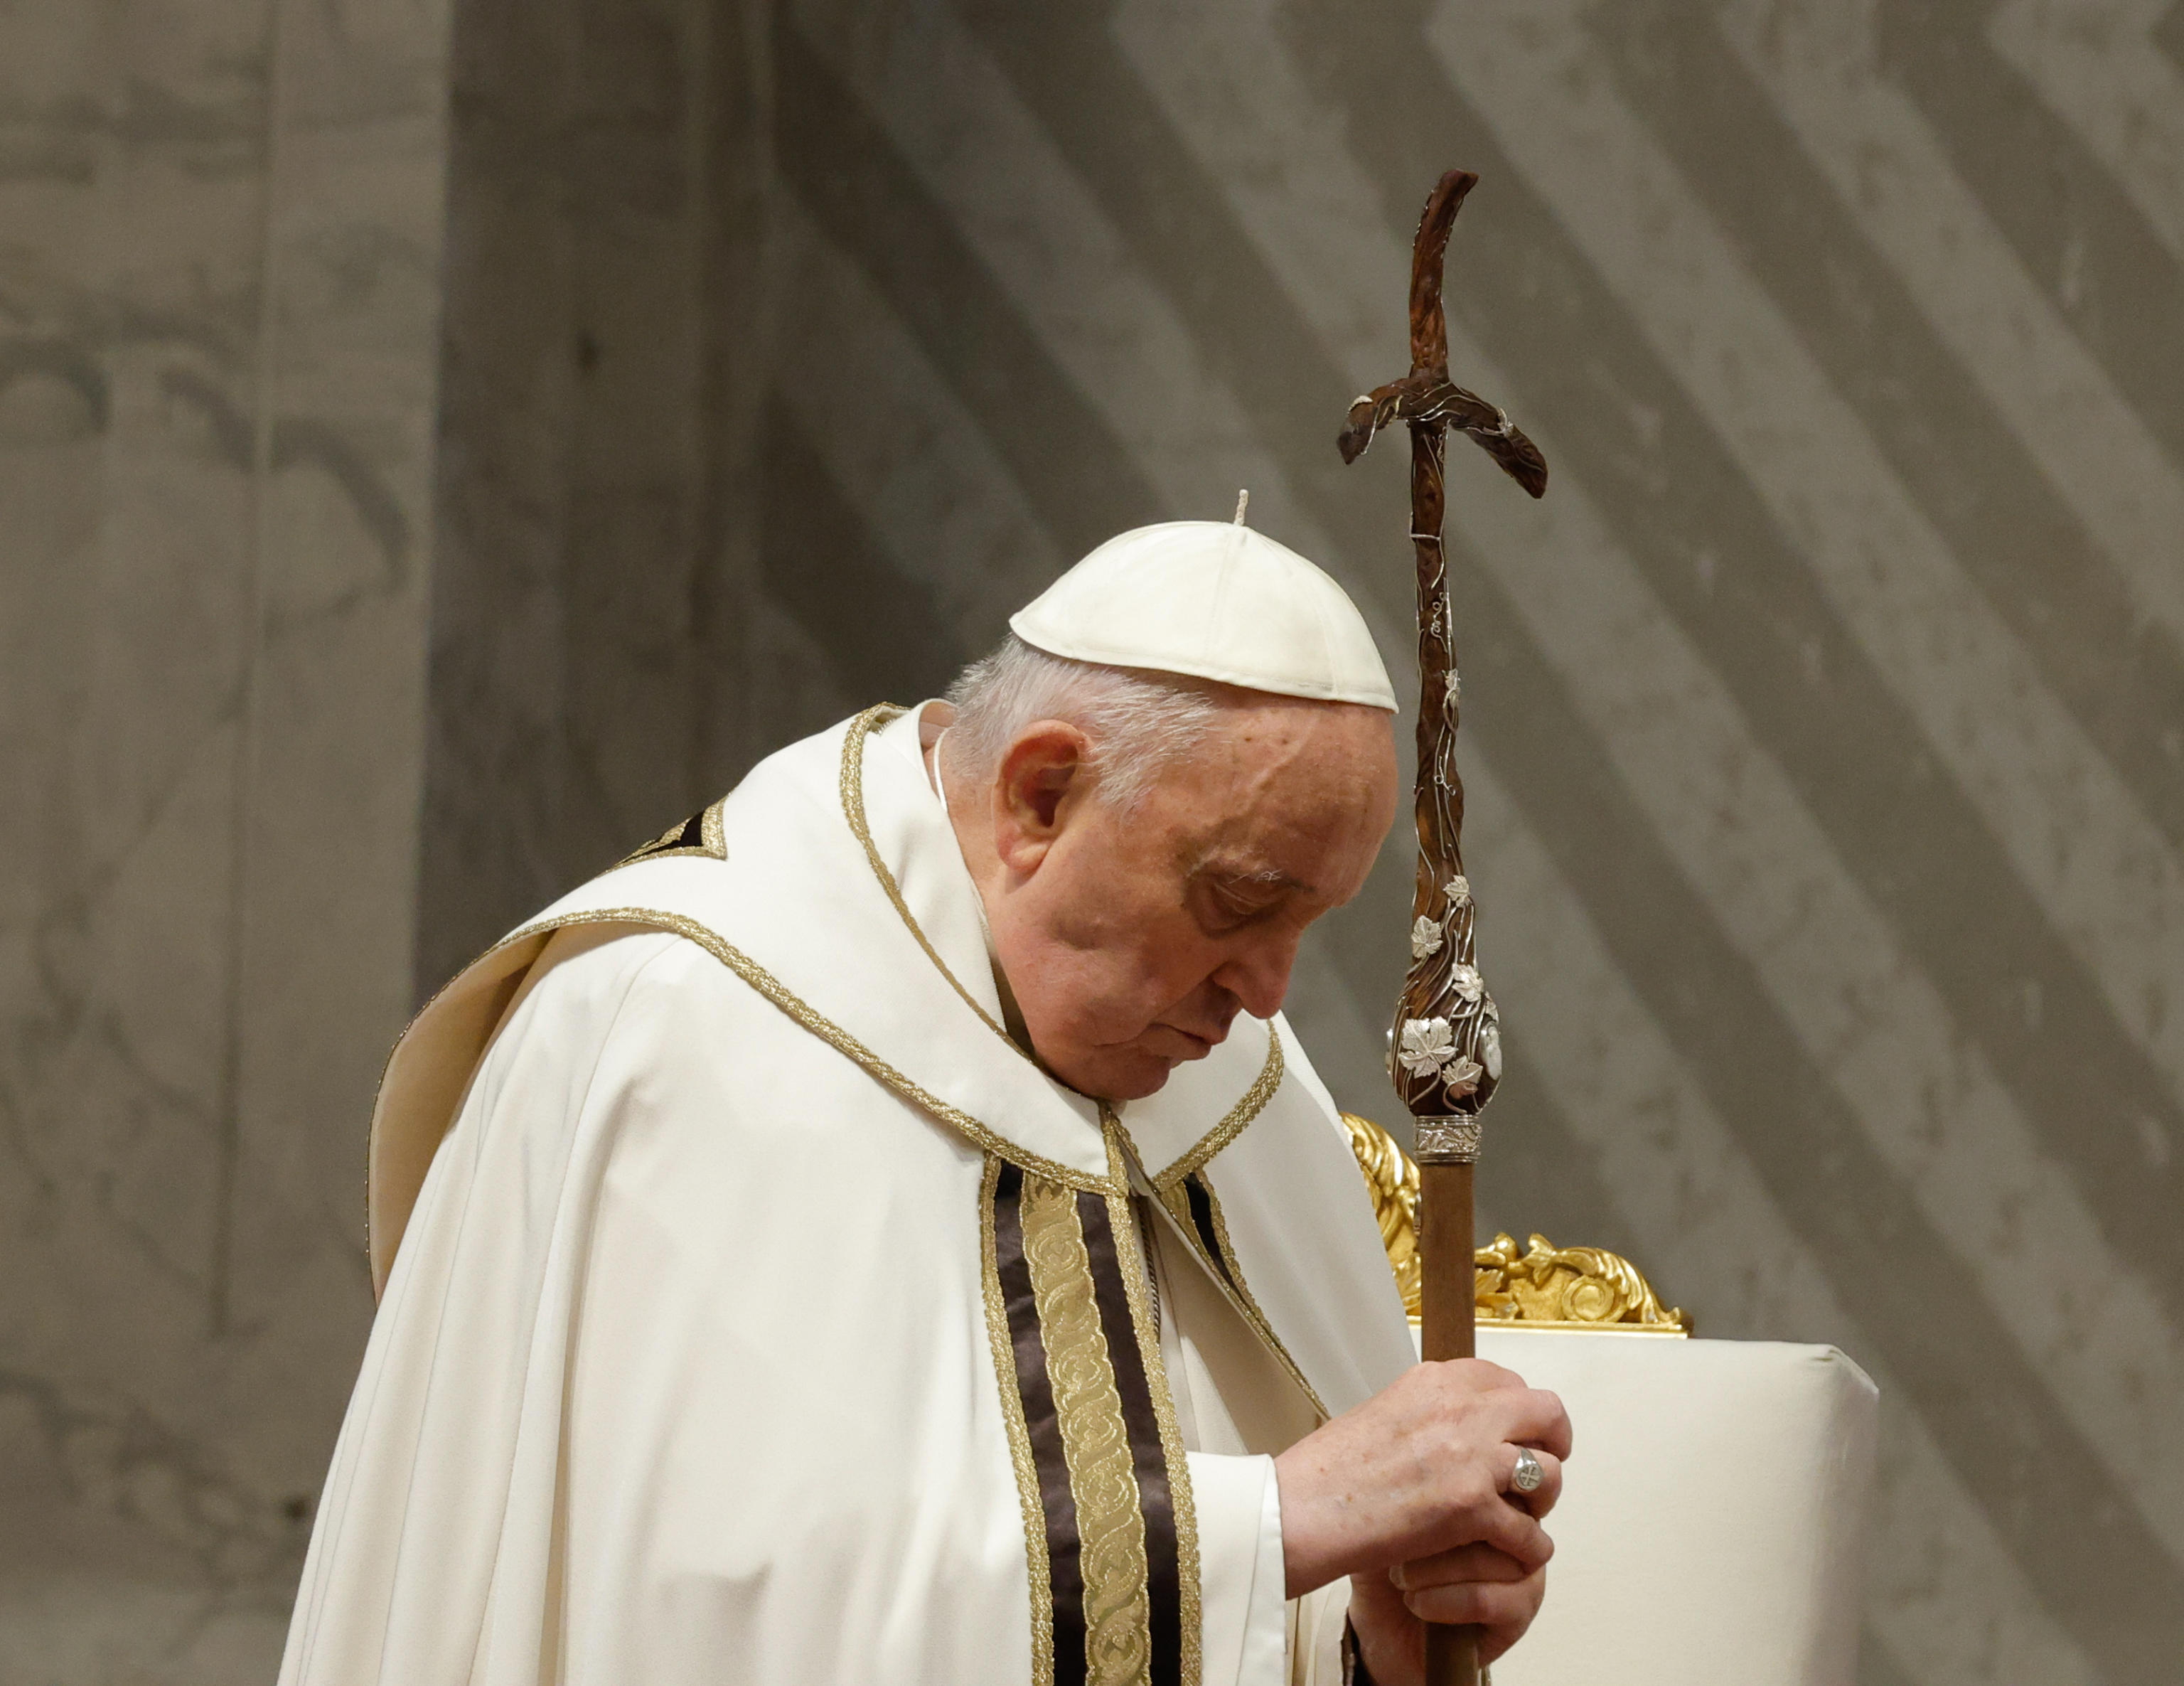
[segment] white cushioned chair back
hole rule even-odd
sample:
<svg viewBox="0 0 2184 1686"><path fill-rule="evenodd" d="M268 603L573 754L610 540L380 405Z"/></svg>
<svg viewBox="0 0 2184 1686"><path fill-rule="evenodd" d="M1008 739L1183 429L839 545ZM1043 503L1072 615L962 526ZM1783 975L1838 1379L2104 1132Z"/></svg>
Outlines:
<svg viewBox="0 0 2184 1686"><path fill-rule="evenodd" d="M1843 1354L1828 1347L1582 1332L1499 1331L1480 1327L1479 1354L1563 1396L1574 1425L1575 1443L1563 1498L1547 1525L1557 1543L1544 1609L1529 1635L1492 1670L1498 1686L1852 1686L1859 1617L1862 1538L1873 1466L1877 1389Z"/></svg>

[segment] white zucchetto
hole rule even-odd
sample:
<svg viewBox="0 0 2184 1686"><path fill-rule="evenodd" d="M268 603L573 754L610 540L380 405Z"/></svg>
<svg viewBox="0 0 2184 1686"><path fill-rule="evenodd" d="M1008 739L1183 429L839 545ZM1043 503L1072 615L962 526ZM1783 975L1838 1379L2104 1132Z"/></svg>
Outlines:
<svg viewBox="0 0 2184 1686"><path fill-rule="evenodd" d="M1242 524L1180 520L1127 531L1097 547L1010 620L1011 629L1026 644L1062 658L1206 678L1275 695L1355 703L1398 712L1393 688L1364 619L1337 582L1306 558Z"/></svg>

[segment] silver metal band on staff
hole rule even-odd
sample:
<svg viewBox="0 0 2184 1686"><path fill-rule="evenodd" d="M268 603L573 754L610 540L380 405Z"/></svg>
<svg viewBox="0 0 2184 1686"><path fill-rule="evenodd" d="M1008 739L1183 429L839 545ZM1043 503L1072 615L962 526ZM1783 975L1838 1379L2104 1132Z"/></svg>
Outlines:
<svg viewBox="0 0 2184 1686"><path fill-rule="evenodd" d="M1476 1116L1418 1117L1415 1119L1415 1158L1419 1164L1475 1164L1479 1157L1483 1132L1482 1119Z"/></svg>

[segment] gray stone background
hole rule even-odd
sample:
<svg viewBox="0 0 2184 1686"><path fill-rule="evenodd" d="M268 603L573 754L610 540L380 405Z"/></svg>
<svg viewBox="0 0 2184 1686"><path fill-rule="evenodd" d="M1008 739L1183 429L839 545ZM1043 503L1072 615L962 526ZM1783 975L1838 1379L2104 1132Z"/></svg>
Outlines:
<svg viewBox="0 0 2184 1686"><path fill-rule="evenodd" d="M309 1514L370 1310L359 1237L362 1131L382 1053L417 999L504 928L722 790L765 751L875 700L929 695L1039 583L1114 529L1233 505L1340 575L1401 656L1409 614L1400 444L1343 471L1331 440L1351 395L1401 369L1404 253L1425 187L1452 162L1481 172L1451 267L1453 362L1541 441L1557 478L1540 506L1462 455L1451 483L1481 959L1510 1024L1511 1075L1490 1120L1485 1220L1629 1251L1709 1334L1836 1341L1875 1373L1887 1403L1862 1669L1869 1686L2173 1683L2184 1663L2184 6L2164 0L1251 0L1036 8L992 0L10 0L0 4L0 1683L270 1681ZM1343 1100L1388 1116L1377 1045L1400 966L1407 865L1398 838L1369 891L1306 956L1291 1010Z"/></svg>

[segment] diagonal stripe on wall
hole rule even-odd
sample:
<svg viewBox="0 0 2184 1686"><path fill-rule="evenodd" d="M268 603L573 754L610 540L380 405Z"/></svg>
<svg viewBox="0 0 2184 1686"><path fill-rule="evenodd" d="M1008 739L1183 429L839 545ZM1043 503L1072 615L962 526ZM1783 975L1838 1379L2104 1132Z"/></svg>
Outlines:
<svg viewBox="0 0 2184 1686"><path fill-rule="evenodd" d="M1702 9L1644 1L1594 12L1590 23L1607 43L1618 84L1786 316L1797 321L1802 343L1866 425L1928 519L2003 616L2082 729L2131 784L2174 847L2184 842L2184 784L2163 724L2184 717L2184 646L2148 619L2111 563L2095 551L2075 509L2044 477L2044 438L2025 444L2003 421L2008 410L2039 423L2030 394L2011 394L2009 405L1990 407L1888 263L1867 243L1858 223Z"/></svg>
<svg viewBox="0 0 2184 1686"><path fill-rule="evenodd" d="M1443 30L1444 61L1526 169L1555 198L1564 221L1696 402L1935 751L2002 839L2028 887L2172 1083L2184 1089L2184 1006L2160 989L2184 941L2184 870L2123 787L2040 684L2024 651L1914 507L1853 415L1829 388L1614 92L1583 36L1576 8L1554 8L1565 26L1537 32L1471 26L1460 54ZM2119 882L2135 885L2129 912L2114 896ZM1548 99L1557 113L1552 126L1534 120Z"/></svg>
<svg viewBox="0 0 2184 1686"><path fill-rule="evenodd" d="M1876 69L1901 85L1926 116L1933 134L2025 266L2062 312L2074 333L2138 411L2173 461L2184 463L2184 294L2171 254L2120 183L1992 45L1987 29L1995 7L1984 3L1925 4L1919 0L1881 0L1872 18Z"/></svg>

